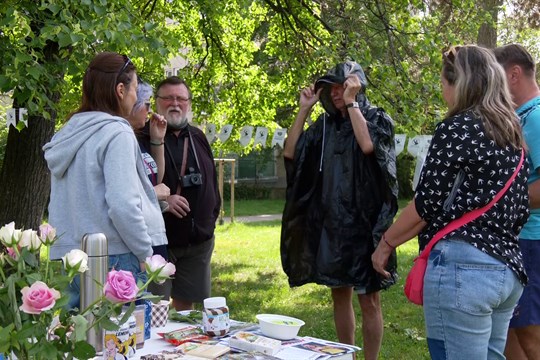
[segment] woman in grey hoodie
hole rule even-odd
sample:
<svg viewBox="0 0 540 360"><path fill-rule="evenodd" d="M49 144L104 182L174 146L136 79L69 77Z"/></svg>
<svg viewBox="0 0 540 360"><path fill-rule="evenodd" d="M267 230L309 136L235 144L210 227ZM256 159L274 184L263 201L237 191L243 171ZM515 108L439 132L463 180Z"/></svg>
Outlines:
<svg viewBox="0 0 540 360"><path fill-rule="evenodd" d="M51 172L51 194L49 208L49 223L56 227L61 237L51 248L51 259L59 259L68 251L81 248L81 238L87 233L104 233L108 240L109 267L132 272L136 279L145 280L144 264L145 258L152 255L152 243L166 243L165 227L155 192L148 179L137 140L127 119L137 99L137 77L135 67L127 56L109 52L97 54L87 69L83 79L82 104L65 125L44 147L46 161ZM78 284L73 284L71 306L78 306Z"/></svg>

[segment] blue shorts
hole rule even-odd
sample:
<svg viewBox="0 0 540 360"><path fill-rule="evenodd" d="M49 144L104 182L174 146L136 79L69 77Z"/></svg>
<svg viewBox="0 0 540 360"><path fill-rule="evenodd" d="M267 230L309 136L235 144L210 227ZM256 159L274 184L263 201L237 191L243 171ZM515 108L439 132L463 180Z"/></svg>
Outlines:
<svg viewBox="0 0 540 360"><path fill-rule="evenodd" d="M510 328L519 328L534 325L540 325L540 267L537 265L540 260L540 240L534 240L520 239L520 246L523 258L525 269L529 279L527 286L525 286L523 293L514 311L510 324Z"/></svg>

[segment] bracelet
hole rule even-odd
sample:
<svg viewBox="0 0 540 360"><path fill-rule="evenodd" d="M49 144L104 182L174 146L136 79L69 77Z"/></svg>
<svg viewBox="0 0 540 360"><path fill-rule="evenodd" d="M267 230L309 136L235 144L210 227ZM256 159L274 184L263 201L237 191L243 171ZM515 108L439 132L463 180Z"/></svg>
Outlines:
<svg viewBox="0 0 540 360"><path fill-rule="evenodd" d="M157 146L165 145L164 144L164 142L157 141L153 140L150 140L150 145Z"/></svg>
<svg viewBox="0 0 540 360"><path fill-rule="evenodd" d="M396 249L396 247L391 245L386 239L386 238L383 234L382 239L387 245L388 246L392 249L394 249L392 250Z"/></svg>

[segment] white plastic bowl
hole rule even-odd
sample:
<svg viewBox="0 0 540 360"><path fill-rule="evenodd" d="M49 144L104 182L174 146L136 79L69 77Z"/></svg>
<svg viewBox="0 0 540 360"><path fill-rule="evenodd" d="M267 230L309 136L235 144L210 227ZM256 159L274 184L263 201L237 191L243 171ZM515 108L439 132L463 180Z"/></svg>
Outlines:
<svg viewBox="0 0 540 360"><path fill-rule="evenodd" d="M263 335L280 340L289 340L296 337L301 327L305 324L302 320L291 317L281 315L269 314L259 314L255 317L259 320L260 329Z"/></svg>

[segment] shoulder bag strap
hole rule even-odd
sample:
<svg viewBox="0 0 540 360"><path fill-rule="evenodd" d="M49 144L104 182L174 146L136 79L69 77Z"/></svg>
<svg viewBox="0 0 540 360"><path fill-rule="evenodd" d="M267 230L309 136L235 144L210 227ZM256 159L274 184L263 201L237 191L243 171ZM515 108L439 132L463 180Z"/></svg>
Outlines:
<svg viewBox="0 0 540 360"><path fill-rule="evenodd" d="M518 174L522 166L524 158L524 150L522 149L519 163L515 171L505 185L489 203L483 207L474 210L465 214L461 217L452 221L434 235L434 236L426 246L420 255L420 257L427 258L433 246L443 237L449 233L474 220L486 212L502 197Z"/></svg>

